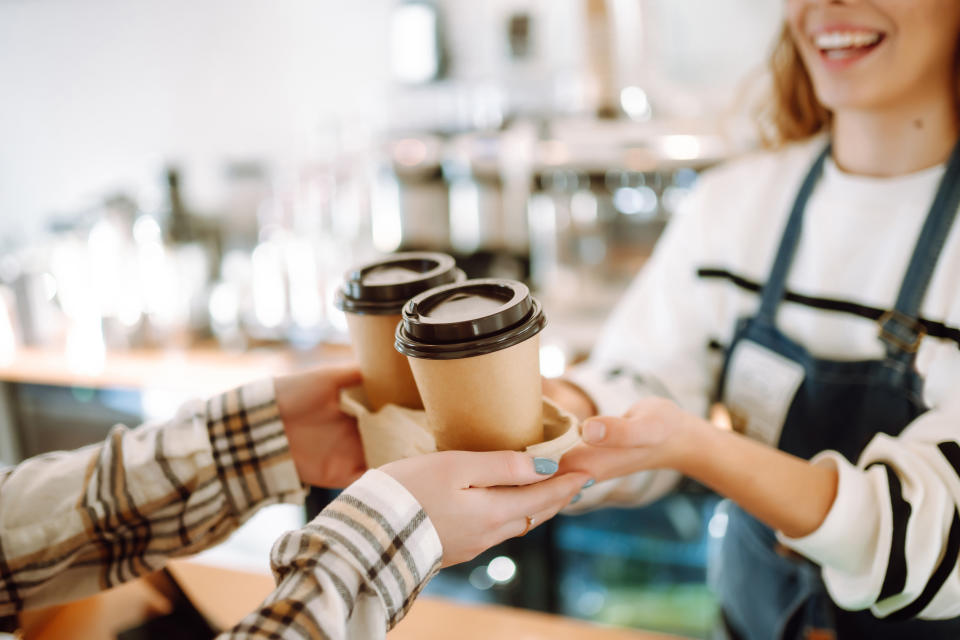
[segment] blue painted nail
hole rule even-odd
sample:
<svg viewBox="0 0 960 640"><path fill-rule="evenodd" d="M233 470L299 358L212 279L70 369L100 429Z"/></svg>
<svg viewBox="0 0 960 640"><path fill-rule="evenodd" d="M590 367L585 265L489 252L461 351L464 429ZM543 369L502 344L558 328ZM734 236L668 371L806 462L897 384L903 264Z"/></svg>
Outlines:
<svg viewBox="0 0 960 640"><path fill-rule="evenodd" d="M550 475L556 473L559 467L557 462L548 458L537 457L533 459L534 468L537 473L543 475Z"/></svg>
<svg viewBox="0 0 960 640"><path fill-rule="evenodd" d="M595 479L590 478L582 487L582 489L586 489L594 485L595 483Z"/></svg>
<svg viewBox="0 0 960 640"><path fill-rule="evenodd" d="M578 493L570 502L570 504L574 504L578 502L582 497L582 493Z"/></svg>

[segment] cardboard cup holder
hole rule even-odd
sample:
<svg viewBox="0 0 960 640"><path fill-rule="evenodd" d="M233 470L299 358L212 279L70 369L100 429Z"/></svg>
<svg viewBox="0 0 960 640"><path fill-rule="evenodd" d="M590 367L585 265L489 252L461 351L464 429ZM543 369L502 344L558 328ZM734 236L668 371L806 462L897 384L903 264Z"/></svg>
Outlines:
<svg viewBox="0 0 960 640"><path fill-rule="evenodd" d="M375 468L396 460L437 451L437 444L425 411L406 408L391 404L384 405L379 411L370 411L362 385L341 390L341 411L356 418L368 468ZM582 441L579 420L547 398L543 398L544 441L527 447L523 452L530 456L548 458L558 462L570 450Z"/></svg>

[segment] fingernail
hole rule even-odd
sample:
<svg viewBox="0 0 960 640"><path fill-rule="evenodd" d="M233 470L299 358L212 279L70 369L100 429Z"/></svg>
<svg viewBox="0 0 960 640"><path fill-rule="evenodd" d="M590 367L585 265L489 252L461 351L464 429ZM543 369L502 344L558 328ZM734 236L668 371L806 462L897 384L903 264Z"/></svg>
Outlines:
<svg viewBox="0 0 960 640"><path fill-rule="evenodd" d="M578 502L582 497L582 493L578 493L578 494L574 496L572 500L571 499L570 504L574 504Z"/></svg>
<svg viewBox="0 0 960 640"><path fill-rule="evenodd" d="M606 427L604 423L598 420L590 420L585 423L583 427L583 440L588 443L602 441L606 432Z"/></svg>
<svg viewBox="0 0 960 640"><path fill-rule="evenodd" d="M595 483L595 479L590 478L582 487L582 489L586 489L594 485Z"/></svg>
<svg viewBox="0 0 960 640"><path fill-rule="evenodd" d="M550 475L556 473L559 467L557 462L548 458L537 457L533 459L534 468L537 473L543 475Z"/></svg>

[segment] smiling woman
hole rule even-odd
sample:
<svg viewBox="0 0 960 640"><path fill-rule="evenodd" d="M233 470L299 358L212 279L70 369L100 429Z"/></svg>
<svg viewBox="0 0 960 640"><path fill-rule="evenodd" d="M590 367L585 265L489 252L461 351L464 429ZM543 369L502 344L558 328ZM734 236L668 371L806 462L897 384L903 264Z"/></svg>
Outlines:
<svg viewBox="0 0 960 640"><path fill-rule="evenodd" d="M933 135L941 141L924 154L912 141L911 128L939 132L956 118L958 80L957 43L960 32L960 4L947 0L925 0L907 3L896 0L880 0L824 3L807 0L788 0L787 20L770 61L775 85L770 108L768 138L774 145L805 139L827 127L835 117L853 116L853 122L837 127L833 136L859 132L853 144L835 144L835 155L843 168L869 175L893 175L938 164L953 145L953 136ZM874 130L878 126L886 130L886 135L873 137L875 142L888 141L908 147L906 156L887 152L886 148L874 148L862 129L864 125Z"/></svg>
<svg viewBox="0 0 960 640"><path fill-rule="evenodd" d="M672 222L650 262L614 312L589 361L571 373L564 402L602 414L583 425L584 447L565 456L562 468L588 471L601 482L583 492L577 511L606 503L643 503L665 493L681 472L725 495L725 534L712 571L728 637L753 640L814 638L960 638L960 401L960 353L956 348L960 327L960 166L957 59L960 4L953 0L786 0L787 20L772 59L775 92L768 111L775 147L702 175L684 213ZM735 432L717 430L702 417L715 400L725 404Z"/></svg>
<svg viewBox="0 0 960 640"><path fill-rule="evenodd" d="M950 0L923 0L912 2L897 0L880 0L830 3L790 0L787 5L789 31L815 84L819 101L832 110L844 109L905 108L912 104L957 87L949 80L955 76L955 56L960 15L960 5Z"/></svg>
<svg viewBox="0 0 960 640"><path fill-rule="evenodd" d="M956 63L957 35L960 22L960 4L939 0L906 3L893 0L829 3L790 0L787 4L788 18L771 58L774 88L770 105L768 139L774 145L804 139L828 126L835 110L884 108L898 111L900 117L930 99L941 104L952 104L942 100L943 92L954 93L958 85ZM923 125L923 118L914 118L913 125Z"/></svg>

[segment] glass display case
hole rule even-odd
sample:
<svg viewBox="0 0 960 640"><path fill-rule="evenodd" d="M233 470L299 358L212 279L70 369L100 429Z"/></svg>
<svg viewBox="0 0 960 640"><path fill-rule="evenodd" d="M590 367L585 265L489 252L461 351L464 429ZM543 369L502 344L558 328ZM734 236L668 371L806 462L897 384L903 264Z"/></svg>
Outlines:
<svg viewBox="0 0 960 640"><path fill-rule="evenodd" d="M510 540L484 553L471 562L441 571L424 593L471 602L497 603L563 614L605 624L676 633L688 637L708 637L719 609L707 585L707 560L724 527L715 513L719 498L695 486L688 486L648 506L630 509L608 508L573 516L562 515L542 525L523 538Z"/></svg>

